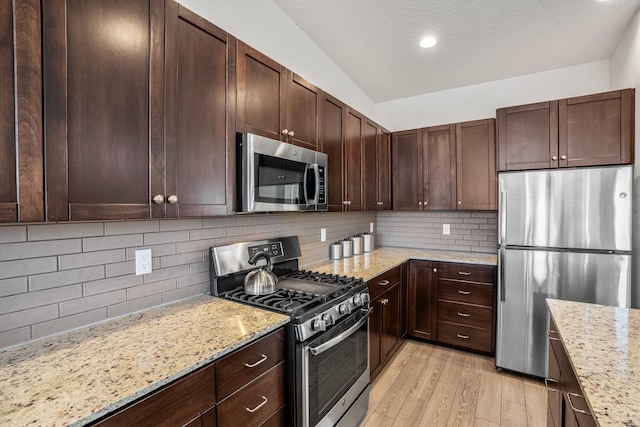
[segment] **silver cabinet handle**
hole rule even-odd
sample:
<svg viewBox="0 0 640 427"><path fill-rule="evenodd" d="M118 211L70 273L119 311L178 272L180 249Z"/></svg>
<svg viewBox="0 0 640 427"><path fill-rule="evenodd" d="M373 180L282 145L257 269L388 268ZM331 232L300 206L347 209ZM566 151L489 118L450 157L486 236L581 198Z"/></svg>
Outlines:
<svg viewBox="0 0 640 427"><path fill-rule="evenodd" d="M170 204L176 204L178 201L178 197L176 195L172 195L168 197L167 200Z"/></svg>
<svg viewBox="0 0 640 427"><path fill-rule="evenodd" d="M549 330L547 330L547 335L549 339L549 340L554 341L560 341L560 338L552 337L551 334L553 333L557 333L557 332Z"/></svg>
<svg viewBox="0 0 640 427"><path fill-rule="evenodd" d="M587 411L578 409L573 405L571 398L572 396L584 399L584 398L585 397L575 393L567 393L567 397L570 405L573 411L579 413L586 415L591 415L591 413Z"/></svg>
<svg viewBox="0 0 640 427"><path fill-rule="evenodd" d="M268 359L267 355L263 354L261 354L261 359L256 362L252 364L246 363L245 361L244 365L249 368L252 368L257 366L264 362Z"/></svg>
<svg viewBox="0 0 640 427"><path fill-rule="evenodd" d="M380 281L379 284L381 286L385 286L389 284L389 280L382 280L384 281Z"/></svg>
<svg viewBox="0 0 640 427"><path fill-rule="evenodd" d="M550 379L549 378L545 378L545 386L547 389L548 390L552 392L559 392L559 389L555 389L549 386L549 382L553 382L554 383L559 384L559 381Z"/></svg>
<svg viewBox="0 0 640 427"><path fill-rule="evenodd" d="M469 317L470 315L470 313L465 313L457 312L457 315L463 317Z"/></svg>
<svg viewBox="0 0 640 427"><path fill-rule="evenodd" d="M158 204L160 204L164 202L164 196L162 195L155 195L152 199L153 203Z"/></svg>
<svg viewBox="0 0 640 427"><path fill-rule="evenodd" d="M285 128L285 130L284 128L281 132L282 135L287 136L289 132L289 130Z"/></svg>
<svg viewBox="0 0 640 427"><path fill-rule="evenodd" d="M566 155L562 155L560 156L561 160L566 160L567 158L567 156Z"/></svg>
<svg viewBox="0 0 640 427"><path fill-rule="evenodd" d="M458 292L459 294L466 295L470 295L471 291L464 291L459 289Z"/></svg>
<svg viewBox="0 0 640 427"><path fill-rule="evenodd" d="M289 137L294 137L295 134L294 131L289 131L288 134Z"/></svg>
<svg viewBox="0 0 640 427"><path fill-rule="evenodd" d="M251 409L247 407L245 407L245 410L250 413L254 413L268 402L268 398L266 396L262 395L260 396L263 400L264 401L255 407L256 408Z"/></svg>
<svg viewBox="0 0 640 427"><path fill-rule="evenodd" d="M458 273L459 275L470 276L471 274L471 272L467 272L459 271Z"/></svg>
<svg viewBox="0 0 640 427"><path fill-rule="evenodd" d="M469 336L468 335L456 334L458 338L465 339L469 339Z"/></svg>

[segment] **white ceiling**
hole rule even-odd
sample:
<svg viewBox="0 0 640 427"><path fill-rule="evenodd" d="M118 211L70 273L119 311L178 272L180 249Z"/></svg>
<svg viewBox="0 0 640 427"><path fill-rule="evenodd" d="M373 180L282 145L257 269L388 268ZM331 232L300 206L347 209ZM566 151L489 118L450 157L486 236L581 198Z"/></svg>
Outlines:
<svg viewBox="0 0 640 427"><path fill-rule="evenodd" d="M640 5L640 0L612 0L605 2L590 0L272 0L376 103L476 84L600 60L608 58ZM420 39L428 34L437 37L438 43L433 49L423 49L418 46Z"/></svg>

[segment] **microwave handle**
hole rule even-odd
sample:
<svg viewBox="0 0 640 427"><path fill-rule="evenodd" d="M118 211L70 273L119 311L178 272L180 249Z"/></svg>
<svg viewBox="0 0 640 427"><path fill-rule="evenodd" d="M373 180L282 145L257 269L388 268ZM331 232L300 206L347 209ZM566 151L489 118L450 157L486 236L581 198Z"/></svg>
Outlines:
<svg viewBox="0 0 640 427"><path fill-rule="evenodd" d="M319 187L320 181L319 169L318 164L308 164L305 168L305 173L303 187L304 185L304 191L305 201L307 205L314 205L318 203L320 186ZM308 173L311 168L314 172L315 188L315 192L312 200L309 199L309 195L307 193L307 180L309 175Z"/></svg>

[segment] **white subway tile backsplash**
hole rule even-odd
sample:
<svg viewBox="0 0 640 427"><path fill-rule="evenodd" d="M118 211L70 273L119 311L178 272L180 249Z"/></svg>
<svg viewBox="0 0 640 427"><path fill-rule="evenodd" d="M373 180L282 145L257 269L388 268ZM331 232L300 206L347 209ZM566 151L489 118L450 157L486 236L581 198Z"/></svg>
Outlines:
<svg viewBox="0 0 640 427"><path fill-rule="evenodd" d="M14 226L0 225L0 244L18 242L23 242L27 240L27 226Z"/></svg>
<svg viewBox="0 0 640 427"><path fill-rule="evenodd" d="M103 265L90 267L38 275L29 276L29 290L34 291L81 283L87 281L102 279L105 277L105 268Z"/></svg>

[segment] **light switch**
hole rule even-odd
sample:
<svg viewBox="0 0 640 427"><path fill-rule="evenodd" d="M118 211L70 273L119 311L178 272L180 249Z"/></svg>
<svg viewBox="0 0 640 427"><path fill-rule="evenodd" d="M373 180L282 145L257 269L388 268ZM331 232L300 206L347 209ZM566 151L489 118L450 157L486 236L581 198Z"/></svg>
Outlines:
<svg viewBox="0 0 640 427"><path fill-rule="evenodd" d="M320 236L321 242L327 241L326 240L326 228L321 228L320 231Z"/></svg>

